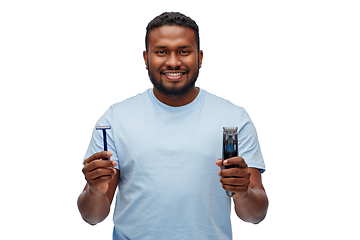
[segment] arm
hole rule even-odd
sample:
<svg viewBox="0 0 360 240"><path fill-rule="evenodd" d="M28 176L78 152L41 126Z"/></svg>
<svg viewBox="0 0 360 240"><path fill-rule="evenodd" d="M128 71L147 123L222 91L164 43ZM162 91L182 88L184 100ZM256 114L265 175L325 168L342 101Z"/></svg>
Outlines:
<svg viewBox="0 0 360 240"><path fill-rule="evenodd" d="M246 194L243 198L234 198L235 210L236 213L239 218L247 222L255 223L260 223L265 217L267 212L268 206L268 199L264 188L262 184L261 177L261 173L259 169L252 168L248 168L251 175L250 178L250 182L249 187Z"/></svg>
<svg viewBox="0 0 360 240"><path fill-rule="evenodd" d="M226 165L232 165L237 164L239 168L223 169L222 168L222 160L217 161L217 165L222 169L219 173L221 177L220 181L224 189L235 193L233 197L232 196L235 206L235 211L238 217L244 221L254 223L254 224L259 223L265 218L268 207L268 199L262 183L260 170L253 168L249 168L242 157L235 157L223 162Z"/></svg>
<svg viewBox="0 0 360 240"><path fill-rule="evenodd" d="M87 181L87 183L83 191L78 198L78 208L84 220L90 224L94 225L104 220L108 215L110 210L110 206L114 196L119 179L120 171L112 167L116 167L116 162L108 160L102 160L103 158L107 158L111 156L111 152L99 152L86 159L84 163L83 172Z"/></svg>

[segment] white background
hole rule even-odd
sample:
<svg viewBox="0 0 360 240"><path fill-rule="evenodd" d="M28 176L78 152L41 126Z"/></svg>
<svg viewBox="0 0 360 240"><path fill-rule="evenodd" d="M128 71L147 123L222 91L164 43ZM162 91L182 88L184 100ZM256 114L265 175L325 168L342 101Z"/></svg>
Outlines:
<svg viewBox="0 0 360 240"><path fill-rule="evenodd" d="M263 180L270 202L267 218L259 225L245 224L232 213L234 239L340 239L358 239L359 213L359 137L360 23L360 9L358 1L322 1L318 0L286 1L91 1L69 0L57 1L4 1L0 3L1 154L0 183L1 200L0 209L2 222L0 239L112 239L112 215L93 228L82 221L75 202L85 184L82 172L82 160L88 145L94 124L110 105L130 97L151 87L142 57L146 24L163 11L180 11L196 20L200 28L201 48L204 52L204 59L197 86L246 108L256 126L267 168Z"/></svg>

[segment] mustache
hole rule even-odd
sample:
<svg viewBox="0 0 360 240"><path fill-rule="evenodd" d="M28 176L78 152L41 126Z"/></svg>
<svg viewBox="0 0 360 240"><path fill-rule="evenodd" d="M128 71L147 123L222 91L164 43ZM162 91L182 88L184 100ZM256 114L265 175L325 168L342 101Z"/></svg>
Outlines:
<svg viewBox="0 0 360 240"><path fill-rule="evenodd" d="M160 70L161 75L162 74L166 71L179 71L187 73L191 72L190 71L190 70L186 68L177 67L173 68L175 67L168 67L165 69Z"/></svg>

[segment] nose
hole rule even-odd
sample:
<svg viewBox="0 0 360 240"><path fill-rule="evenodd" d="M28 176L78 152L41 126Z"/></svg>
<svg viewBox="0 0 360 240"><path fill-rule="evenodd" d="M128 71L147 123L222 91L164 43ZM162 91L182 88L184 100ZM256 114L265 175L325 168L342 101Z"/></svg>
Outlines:
<svg viewBox="0 0 360 240"><path fill-rule="evenodd" d="M176 53L172 52L172 53L168 55L168 57L166 61L166 65L173 68L178 67L182 64L181 63L179 56Z"/></svg>

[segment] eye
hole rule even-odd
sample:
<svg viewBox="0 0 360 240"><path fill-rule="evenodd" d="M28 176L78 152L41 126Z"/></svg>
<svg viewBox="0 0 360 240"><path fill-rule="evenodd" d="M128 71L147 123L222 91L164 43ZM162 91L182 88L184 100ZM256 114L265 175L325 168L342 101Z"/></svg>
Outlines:
<svg viewBox="0 0 360 240"><path fill-rule="evenodd" d="M190 54L190 52L186 50L182 50L180 53L181 55L185 55L185 56Z"/></svg>
<svg viewBox="0 0 360 240"><path fill-rule="evenodd" d="M165 55L167 53L164 51L160 50L156 52L156 54L161 55Z"/></svg>

